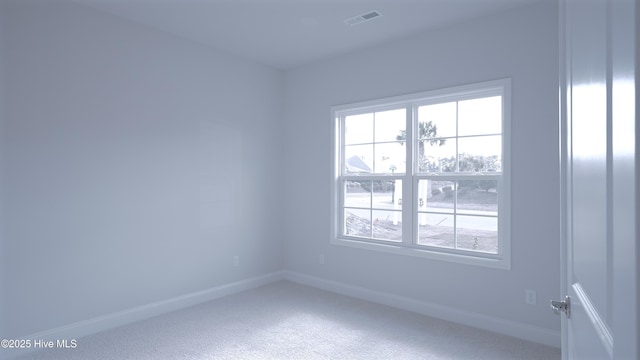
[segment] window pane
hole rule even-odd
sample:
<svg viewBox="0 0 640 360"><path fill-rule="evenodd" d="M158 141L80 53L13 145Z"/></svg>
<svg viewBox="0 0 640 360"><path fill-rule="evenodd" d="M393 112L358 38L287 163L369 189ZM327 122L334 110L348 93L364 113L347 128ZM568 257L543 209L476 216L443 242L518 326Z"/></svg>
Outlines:
<svg viewBox="0 0 640 360"><path fill-rule="evenodd" d="M345 235L355 236L362 237L371 238L371 222L370 217L371 215L370 210L366 209L367 210L359 209L345 208L344 213L344 231Z"/></svg>
<svg viewBox="0 0 640 360"><path fill-rule="evenodd" d="M406 108L380 112L375 112L375 143L401 140L405 140L406 132Z"/></svg>
<svg viewBox="0 0 640 360"><path fill-rule="evenodd" d="M493 217L463 216L457 216L456 221L457 243L457 248L467 250L491 253L497 253L498 245L498 223L497 218Z"/></svg>
<svg viewBox="0 0 640 360"><path fill-rule="evenodd" d="M361 181L355 180L345 182L345 222L344 226L346 235L370 238L374 237L379 240L402 241L402 214L400 197L402 193L402 179L382 179Z"/></svg>
<svg viewBox="0 0 640 360"><path fill-rule="evenodd" d="M454 209L455 193L455 182L448 181L420 180L418 188L418 211L439 212L453 213Z"/></svg>
<svg viewBox="0 0 640 360"><path fill-rule="evenodd" d="M390 209L393 205L392 196L393 198L393 182L389 180L377 180L373 182L373 208L384 209Z"/></svg>
<svg viewBox="0 0 640 360"><path fill-rule="evenodd" d="M373 210L373 238L383 240L394 241L398 242L402 240L402 221L401 211Z"/></svg>
<svg viewBox="0 0 640 360"><path fill-rule="evenodd" d="M345 118L345 144L356 144L373 143L373 113L368 113L366 114L347 116Z"/></svg>
<svg viewBox="0 0 640 360"><path fill-rule="evenodd" d="M477 215L488 215L497 216L498 208L498 199L497 180L462 180L458 182L457 199L457 211L461 213Z"/></svg>
<svg viewBox="0 0 640 360"><path fill-rule="evenodd" d="M501 136L484 136L480 137L476 137L462 138L458 139L459 163L459 171L464 172L478 172L501 171L502 164L501 163Z"/></svg>
<svg viewBox="0 0 640 360"><path fill-rule="evenodd" d="M445 139L433 141L420 141L418 145L418 172L452 172L456 171L456 138L451 139Z"/></svg>
<svg viewBox="0 0 640 360"><path fill-rule="evenodd" d="M394 187L399 184L401 188L401 180L384 179L380 180L373 181L373 208L380 209L399 209L398 205L395 201Z"/></svg>
<svg viewBox="0 0 640 360"><path fill-rule="evenodd" d="M458 104L458 136L490 134L500 134L502 131L502 100L501 96L490 97L461 101Z"/></svg>
<svg viewBox="0 0 640 360"><path fill-rule="evenodd" d="M345 169L346 173L371 173L373 164L373 145L372 144L368 145L355 145L345 146Z"/></svg>
<svg viewBox="0 0 640 360"><path fill-rule="evenodd" d="M367 209L371 207L371 181L346 181L344 184L344 197L345 195L344 204L345 207L356 207L367 208Z"/></svg>
<svg viewBox="0 0 640 360"><path fill-rule="evenodd" d="M419 139L423 139L437 137L456 137L456 102L449 102L451 103L446 103L423 106L418 107L419 131Z"/></svg>
<svg viewBox="0 0 640 360"><path fill-rule="evenodd" d="M404 173L406 166L406 147L399 142L393 142L395 143L375 144L375 152L374 173Z"/></svg>
<svg viewBox="0 0 640 360"><path fill-rule="evenodd" d="M439 214L419 213L418 215L419 219L418 233L419 231L418 245L424 245L450 248L454 248L455 244L454 225L454 215Z"/></svg>

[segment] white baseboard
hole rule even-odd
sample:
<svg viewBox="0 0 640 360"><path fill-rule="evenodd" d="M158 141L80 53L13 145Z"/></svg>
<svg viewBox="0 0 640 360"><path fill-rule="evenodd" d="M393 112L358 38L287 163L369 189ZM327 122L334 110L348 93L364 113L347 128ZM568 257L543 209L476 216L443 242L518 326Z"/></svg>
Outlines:
<svg viewBox="0 0 640 360"><path fill-rule="evenodd" d="M278 271L227 284L161 301L156 302L109 314L70 324L22 337L21 340L33 341L37 339L46 341L71 340L94 334L98 332L125 325L192 306L219 298L251 289L284 279L284 271ZM36 350L33 346L29 349L4 350L0 352L0 360L4 352L8 359Z"/></svg>
<svg viewBox="0 0 640 360"><path fill-rule="evenodd" d="M559 348L560 344L560 332L471 312L400 296L368 289L291 271L277 271L260 276L169 299L82 321L25 336L22 340L67 340L76 339L110 329L178 310L281 280L285 280L393 307L506 335ZM0 352L0 359L11 358L33 351L32 348L12 351Z"/></svg>
<svg viewBox="0 0 640 360"><path fill-rule="evenodd" d="M311 276L296 272L284 271L284 279L304 285L310 286L356 298L410 311L429 316L509 336L554 347L560 348L560 332L512 321L450 307L377 291Z"/></svg>

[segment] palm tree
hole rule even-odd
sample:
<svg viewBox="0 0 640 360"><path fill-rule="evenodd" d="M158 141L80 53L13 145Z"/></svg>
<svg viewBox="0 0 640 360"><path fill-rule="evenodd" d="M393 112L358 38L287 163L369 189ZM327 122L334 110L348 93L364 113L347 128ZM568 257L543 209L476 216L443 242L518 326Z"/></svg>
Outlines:
<svg viewBox="0 0 640 360"><path fill-rule="evenodd" d="M427 161L425 155L425 143L427 142L432 146L436 145L441 146L445 144L445 139L437 139L437 126L431 121L426 122L418 122L418 148L419 152L418 157L418 166L421 172L427 169ZM396 140L400 141L402 146L406 140L406 130L401 130L400 134L396 136ZM426 201L431 191L432 181L427 181L426 195L424 194L424 203L426 206ZM423 197L420 200L422 206Z"/></svg>
<svg viewBox="0 0 640 360"><path fill-rule="evenodd" d="M437 136L437 126L432 123L432 120L427 122L419 122L418 125L418 140L419 158L424 160L425 150L425 143L427 140L431 146L436 145L441 146L445 144L446 139L435 139ZM402 145L406 139L406 130L401 130L400 134L396 136L396 140L400 140Z"/></svg>

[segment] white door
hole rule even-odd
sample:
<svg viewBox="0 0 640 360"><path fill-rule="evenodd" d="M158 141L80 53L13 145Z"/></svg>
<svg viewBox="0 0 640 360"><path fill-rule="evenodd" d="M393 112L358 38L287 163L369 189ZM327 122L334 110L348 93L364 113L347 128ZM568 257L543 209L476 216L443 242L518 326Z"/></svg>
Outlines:
<svg viewBox="0 0 640 360"><path fill-rule="evenodd" d="M638 235L635 223L638 207L638 184L635 173L637 156L636 139L635 71L636 25L638 0L563 0L561 4L560 28L561 84L561 113L563 237L563 296L568 295L567 312L562 315L563 359L638 359ZM565 304L555 303L561 309Z"/></svg>

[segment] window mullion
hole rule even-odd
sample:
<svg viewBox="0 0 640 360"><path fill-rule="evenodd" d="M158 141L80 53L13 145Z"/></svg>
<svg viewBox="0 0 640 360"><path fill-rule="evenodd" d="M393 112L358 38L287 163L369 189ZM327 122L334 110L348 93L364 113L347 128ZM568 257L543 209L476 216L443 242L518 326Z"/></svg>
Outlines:
<svg viewBox="0 0 640 360"><path fill-rule="evenodd" d="M374 239L374 226L375 226L373 209L374 205L374 199L373 195L375 191L374 188L374 180L371 180L370 185L370 200L369 217L370 229L369 238ZM375 136L376 132L376 115L375 110L372 114L372 131L371 138L373 142L371 145L372 147L372 157L371 161L372 167L371 171L375 173L376 165L376 140Z"/></svg>
<svg viewBox="0 0 640 360"><path fill-rule="evenodd" d="M457 249L458 247L458 233L457 228L458 230L457 224L458 212L457 214L458 196L458 190L459 182L455 180L454 185L454 194L453 215L453 221L454 243L454 248Z"/></svg>
<svg viewBox="0 0 640 360"><path fill-rule="evenodd" d="M454 181L454 193L453 216L453 224L454 244L454 248L457 249L458 247L458 231L457 222L458 218L457 214L458 196L458 181ZM455 130L456 128L456 137L455 141L456 145L456 164L455 168L456 170L456 174L460 172L459 168L460 164L459 147L459 101L456 101L456 111L455 115L456 123Z"/></svg>
<svg viewBox="0 0 640 360"><path fill-rule="evenodd" d="M459 101L456 101L456 106L455 119L456 123L455 130L456 128L455 141L456 146L455 150L456 160L455 172L458 173L459 171L459 164L460 160L459 153L459 143L458 139L459 135Z"/></svg>
<svg viewBox="0 0 640 360"><path fill-rule="evenodd" d="M338 172L338 178L336 192L338 192L336 200L336 194L333 195L338 204L338 212L337 217L339 222L333 231L340 235L346 234L345 198L345 181L344 176L346 172L345 145L345 131L346 127L344 114L336 117L338 131L337 136L339 139L339 143L333 148L339 153L334 155L334 159L339 159L338 167L334 167L334 171ZM335 179L333 184L336 184Z"/></svg>
<svg viewBox="0 0 640 360"><path fill-rule="evenodd" d="M414 107L410 104L406 104L406 121L405 125L406 133L405 139L406 151L405 157L406 161L405 171L405 175L403 179L403 200L402 207L403 229L402 227L403 235L402 240L403 244L409 246L414 243L414 230L413 213L414 209L413 192L414 187L413 176L415 172L413 157L414 137Z"/></svg>
<svg viewBox="0 0 640 360"><path fill-rule="evenodd" d="M370 198L369 209L369 213L370 229L369 238L373 238L374 230L373 206L374 202L373 195L374 191L374 180L370 181L370 195L369 193Z"/></svg>
<svg viewBox="0 0 640 360"><path fill-rule="evenodd" d="M345 159L346 149L345 141L346 125L345 116L341 115L339 119L339 124L340 128L339 132L340 140L340 145L339 149L340 153L340 167L339 171L342 177L346 172L346 157Z"/></svg>

